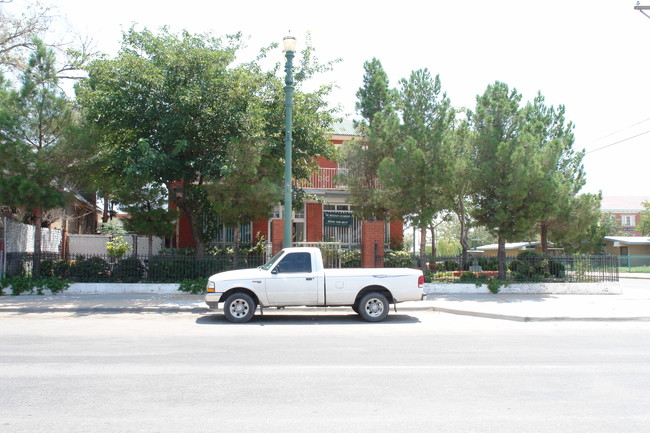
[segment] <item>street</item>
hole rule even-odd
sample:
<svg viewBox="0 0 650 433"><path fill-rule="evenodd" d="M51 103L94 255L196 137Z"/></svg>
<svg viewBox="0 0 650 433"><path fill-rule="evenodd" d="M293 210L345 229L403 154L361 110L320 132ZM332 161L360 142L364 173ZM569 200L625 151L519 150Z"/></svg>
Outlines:
<svg viewBox="0 0 650 433"><path fill-rule="evenodd" d="M350 309L306 309L296 312L270 310L248 324L228 324L222 314L85 314L63 313L29 314L3 313L0 318L0 432L192 432L211 431L276 432L473 432L645 432L650 422L650 322L526 323L459 316L426 311L391 314L384 323L363 323Z"/></svg>

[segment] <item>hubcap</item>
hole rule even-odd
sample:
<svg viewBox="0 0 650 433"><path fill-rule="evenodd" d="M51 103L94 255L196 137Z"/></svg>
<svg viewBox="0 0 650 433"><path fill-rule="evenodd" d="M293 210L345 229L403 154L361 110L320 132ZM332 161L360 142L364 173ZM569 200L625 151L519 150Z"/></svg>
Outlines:
<svg viewBox="0 0 650 433"><path fill-rule="evenodd" d="M380 300L376 299L371 299L367 302L366 307L366 312L371 316L375 317L381 315L383 312L383 304Z"/></svg>
<svg viewBox="0 0 650 433"><path fill-rule="evenodd" d="M237 317L241 317L245 316L248 312L249 310L249 306L247 302L240 299L236 299L238 300L233 301L230 306L230 310L233 316Z"/></svg>

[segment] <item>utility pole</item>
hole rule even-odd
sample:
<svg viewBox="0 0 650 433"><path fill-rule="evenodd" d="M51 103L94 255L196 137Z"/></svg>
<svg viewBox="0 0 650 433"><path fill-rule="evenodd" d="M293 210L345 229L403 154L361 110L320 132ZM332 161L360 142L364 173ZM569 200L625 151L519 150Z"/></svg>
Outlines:
<svg viewBox="0 0 650 433"><path fill-rule="evenodd" d="M647 17L650 18L650 15L645 12L650 10L650 6L646 6L640 5L640 2L637 2L636 7L635 5L634 9L637 10Z"/></svg>

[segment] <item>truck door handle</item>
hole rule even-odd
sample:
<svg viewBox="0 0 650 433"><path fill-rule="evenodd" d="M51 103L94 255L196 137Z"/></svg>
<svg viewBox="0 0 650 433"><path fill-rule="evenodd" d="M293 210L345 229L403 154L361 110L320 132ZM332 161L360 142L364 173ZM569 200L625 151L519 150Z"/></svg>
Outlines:
<svg viewBox="0 0 650 433"><path fill-rule="evenodd" d="M313 280L315 278L311 277L307 277L306 280L309 281Z"/></svg>

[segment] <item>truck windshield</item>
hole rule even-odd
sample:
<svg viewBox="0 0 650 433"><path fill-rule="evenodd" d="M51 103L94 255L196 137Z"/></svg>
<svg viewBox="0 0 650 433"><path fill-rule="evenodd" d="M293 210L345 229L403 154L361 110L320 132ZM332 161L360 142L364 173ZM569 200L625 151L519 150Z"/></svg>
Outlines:
<svg viewBox="0 0 650 433"><path fill-rule="evenodd" d="M280 251L269 260L265 265L264 265L260 267L265 270L269 270L280 258L283 254L283 251Z"/></svg>

